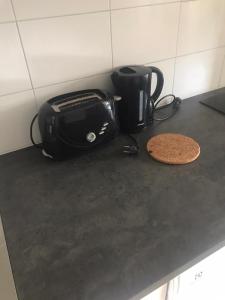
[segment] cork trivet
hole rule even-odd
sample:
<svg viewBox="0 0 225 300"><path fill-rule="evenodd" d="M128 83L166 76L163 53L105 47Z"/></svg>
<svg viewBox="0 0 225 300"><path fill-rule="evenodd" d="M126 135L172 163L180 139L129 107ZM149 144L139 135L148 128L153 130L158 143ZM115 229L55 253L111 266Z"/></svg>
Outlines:
<svg viewBox="0 0 225 300"><path fill-rule="evenodd" d="M200 147L198 143L191 138L180 134L174 134L168 133L166 134L161 134L154 137L149 140L147 144L147 149L150 155L155 159L161 162L168 164L184 164L191 163L199 157L200 153Z"/></svg>

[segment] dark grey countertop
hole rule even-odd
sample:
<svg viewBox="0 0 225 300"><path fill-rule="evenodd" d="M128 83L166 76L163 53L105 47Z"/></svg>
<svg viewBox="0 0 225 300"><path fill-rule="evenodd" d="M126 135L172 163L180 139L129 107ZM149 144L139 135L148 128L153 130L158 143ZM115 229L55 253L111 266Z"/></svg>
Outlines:
<svg viewBox="0 0 225 300"><path fill-rule="evenodd" d="M203 95L183 102L179 112L172 119L142 133L138 137L142 150L138 157L126 157L121 154L120 145L126 144L124 137L119 137L109 144L99 149L68 161L58 163L49 161L43 158L37 149L27 149L0 157L0 209L19 300L127 300L158 282L163 283L162 277L177 273L178 269L225 240L225 115L216 112L198 103L198 100L207 96ZM183 166L170 166L161 164L151 159L145 151L145 145L149 136L160 132L175 132L185 134L196 139L201 144L201 156L196 162ZM216 92L225 93L225 89Z"/></svg>

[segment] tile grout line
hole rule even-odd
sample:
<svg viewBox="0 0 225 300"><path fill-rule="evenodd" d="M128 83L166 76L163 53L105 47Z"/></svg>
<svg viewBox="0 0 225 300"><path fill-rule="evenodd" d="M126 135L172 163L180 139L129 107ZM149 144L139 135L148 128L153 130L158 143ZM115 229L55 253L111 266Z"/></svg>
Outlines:
<svg viewBox="0 0 225 300"><path fill-rule="evenodd" d="M109 12L110 10L113 11L127 10L129 9L140 8L149 7L160 6L169 5L177 3L188 2L197 1L195 0L180 1L178 0L171 0L171 2L167 2L155 3L143 5L117 8L113 8L100 10L96 11L90 11L78 13L71 14L57 15L50 16L46 17L40 17L28 18L22 19L24 18L19 19L15 18L17 19L14 21L8 21L0 22L0 26L2 24L18 22L26 22L38 20L42 20L55 18L68 17L83 15L95 14L100 13ZM10 0L11 2L13 1L11 0ZM14 11L14 6L13 9Z"/></svg>
<svg viewBox="0 0 225 300"><path fill-rule="evenodd" d="M169 2L153 3L142 5L138 5L125 7L117 8L112 8L113 11L126 10L138 8L152 7L157 6L162 6L169 5L177 3L181 3L180 2L179 0L172 0ZM187 2L196 1L194 0L187 0Z"/></svg>
<svg viewBox="0 0 225 300"><path fill-rule="evenodd" d="M177 58L189 56L196 54L197 54L210 51L214 50L219 49L225 48L225 45L220 45L222 46L217 46L212 48L208 48L206 49L200 50L193 52L191 52L175 56L177 57Z"/></svg>
<svg viewBox="0 0 225 300"><path fill-rule="evenodd" d="M68 14L57 15L42 17L37 17L22 19L17 19L18 22L24 22L35 21L39 21L49 19L59 18L68 17L79 16L88 15L104 13L109 12L109 9L106 10L92 11L80 13Z"/></svg>
<svg viewBox="0 0 225 300"><path fill-rule="evenodd" d="M11 95L21 94L25 92L32 91L34 90L31 88L29 89L21 90L14 92L4 94L0 95L0 99L2 97L12 96Z"/></svg>
<svg viewBox="0 0 225 300"><path fill-rule="evenodd" d="M24 58L27 69L28 75L30 80L31 88L33 88L28 90L32 90L36 107L36 108L38 112L38 105L37 100L35 94L34 87L32 79L31 74L29 67L28 61L26 55L25 49L23 43L22 38L19 27L15 10L13 3L13 0L10 0L13 12L15 18L15 22L17 29L18 35L20 42Z"/></svg>
<svg viewBox="0 0 225 300"><path fill-rule="evenodd" d="M87 79L94 77L98 77L100 76L107 75L111 74L111 70L107 72L98 73L91 75L80 78L74 78L72 79L59 82L57 82L41 86L38 86L33 89L40 89L52 86L63 84L71 82L74 82Z"/></svg>
<svg viewBox="0 0 225 300"><path fill-rule="evenodd" d="M34 94L36 89L40 89L67 83L72 82L70 83L74 82L87 79L94 77L97 77L111 74L111 69L110 71L101 73L94 74L92 75L79 78L76 78L68 80L58 82L45 85L41 86L39 86L28 89L18 91L4 94L0 95L0 98L3 97L17 94L22 93L28 91L32 91L33 89ZM169 57L161 60L146 62L145 62L141 64L146 65L153 64L163 62L181 57L183 57L191 55L198 54L215 50L223 48L225 48L225 44L224 46L220 46L215 48L211 48L203 50L196 52L189 53L184 55ZM225 57L224 59L224 64L225 62Z"/></svg>
<svg viewBox="0 0 225 300"><path fill-rule="evenodd" d="M106 75L109 75L111 72L111 70L110 70L106 72L102 72L87 76L83 77L75 78L72 79L59 82L57 82L45 85L35 87L34 89L39 89L56 85L63 84L69 82L77 81L90 78L95 77ZM175 57L177 56L170 57L163 59L155 61L153 61L143 62L142 65L147 65L153 63L158 63L173 59L175 59L181 57L185 57L191 55L198 54L211 51L218 49L225 48L225 45L221 46L219 46L214 48L204 49L206 50L201 50L196 52L192 52L187 54L182 55Z"/></svg>
<svg viewBox="0 0 225 300"><path fill-rule="evenodd" d="M14 20L10 20L12 21L2 21L1 20L0 25L9 24L16 23L16 21Z"/></svg>
<svg viewBox="0 0 225 300"><path fill-rule="evenodd" d="M180 35L181 19L182 3L181 1L179 7L178 24L176 40L176 49L174 65L173 70L174 74L173 72L173 77L172 92L174 95L175 84L176 68L177 64L178 52L179 36Z"/></svg>

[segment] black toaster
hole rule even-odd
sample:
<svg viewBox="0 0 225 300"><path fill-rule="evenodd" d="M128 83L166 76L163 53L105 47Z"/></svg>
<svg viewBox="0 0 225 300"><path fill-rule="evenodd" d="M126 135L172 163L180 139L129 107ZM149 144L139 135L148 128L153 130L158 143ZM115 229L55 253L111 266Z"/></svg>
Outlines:
<svg viewBox="0 0 225 300"><path fill-rule="evenodd" d="M57 160L63 159L73 154L81 151L90 149L106 142L114 138L118 130L114 101L114 97L108 92L96 89L92 89L69 93L55 97L49 100L41 106L38 116L38 120L42 141L42 151L44 155Z"/></svg>

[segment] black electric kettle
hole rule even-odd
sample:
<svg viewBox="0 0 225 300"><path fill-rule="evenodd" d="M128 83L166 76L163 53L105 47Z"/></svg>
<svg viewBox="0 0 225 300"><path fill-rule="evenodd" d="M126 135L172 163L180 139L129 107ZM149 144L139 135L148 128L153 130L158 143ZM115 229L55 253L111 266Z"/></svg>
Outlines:
<svg viewBox="0 0 225 300"><path fill-rule="evenodd" d="M140 65L141 66L135 65L137 66L126 66L115 69L111 77L116 90L117 95L122 97L121 101L118 102L118 114L120 125L121 131L127 133L135 133L148 126L153 121L154 103L159 97L163 88L164 83L164 79L163 74L158 68L154 67L148 67ZM153 94L151 96L152 75L154 72L157 76L157 83L156 88Z"/></svg>

